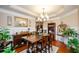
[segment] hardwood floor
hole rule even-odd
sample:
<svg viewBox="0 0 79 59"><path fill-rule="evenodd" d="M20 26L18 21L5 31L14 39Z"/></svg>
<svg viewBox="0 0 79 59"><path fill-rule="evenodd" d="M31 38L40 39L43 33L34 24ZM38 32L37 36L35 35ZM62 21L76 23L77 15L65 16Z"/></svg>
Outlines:
<svg viewBox="0 0 79 59"><path fill-rule="evenodd" d="M56 52L59 53L69 53L69 50L64 43L58 41L54 41L53 40L52 45L59 47L58 51ZM27 49L27 46L25 45L19 48L17 48L15 49L17 53L21 52L22 50Z"/></svg>
<svg viewBox="0 0 79 59"><path fill-rule="evenodd" d="M24 45L23 46L15 49L16 53L18 53L28 48L26 47L28 46ZM26 53L26 52L25 51L25 53Z"/></svg>
<svg viewBox="0 0 79 59"><path fill-rule="evenodd" d="M59 47L58 51L56 52L59 53L69 53L69 50L64 43L58 41L54 41L53 40L52 45Z"/></svg>

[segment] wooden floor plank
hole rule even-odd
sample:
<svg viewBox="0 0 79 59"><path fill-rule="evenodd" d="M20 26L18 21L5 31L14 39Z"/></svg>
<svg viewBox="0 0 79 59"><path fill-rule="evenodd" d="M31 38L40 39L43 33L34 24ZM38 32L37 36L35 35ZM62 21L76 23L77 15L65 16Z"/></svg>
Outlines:
<svg viewBox="0 0 79 59"><path fill-rule="evenodd" d="M53 41L52 44L54 46L60 47L59 48L57 52L60 53L68 53L69 51L69 50L64 43L57 41ZM15 49L17 53L18 53L28 48L27 47L25 44L24 46L23 46L19 48L17 48Z"/></svg>
<svg viewBox="0 0 79 59"><path fill-rule="evenodd" d="M54 42L53 40L52 45L59 47L58 52L59 53L69 53L69 50L63 42L55 41Z"/></svg>

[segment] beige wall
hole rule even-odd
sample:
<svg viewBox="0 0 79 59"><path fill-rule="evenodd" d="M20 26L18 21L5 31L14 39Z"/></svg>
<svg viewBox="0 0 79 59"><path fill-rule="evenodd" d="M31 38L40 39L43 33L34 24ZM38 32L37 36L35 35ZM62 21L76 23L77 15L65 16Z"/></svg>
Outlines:
<svg viewBox="0 0 79 59"><path fill-rule="evenodd" d="M54 23L52 22L56 23L56 34L57 34L57 27L61 22L62 20L63 22L63 23L67 24L69 27L74 28L78 33L79 31L79 10L78 9L74 9L76 10L70 11L70 12L65 14L62 16L55 18L49 19L51 20L46 23L46 21L44 27L46 28L48 23ZM56 39L57 39L57 35L56 35ZM48 30L48 29L47 28L47 30Z"/></svg>
<svg viewBox="0 0 79 59"><path fill-rule="evenodd" d="M49 23L53 23L52 22L56 23L56 28L61 22L62 20L63 22L64 23L68 25L68 26L76 29L77 31L79 28L79 20L78 13L78 9L76 9L72 11L66 14L65 14L62 16L55 18L49 19L51 20L47 22Z"/></svg>
<svg viewBox="0 0 79 59"><path fill-rule="evenodd" d="M74 10L63 16L58 19L54 20L55 19L51 20L56 23L56 27L57 26L61 23L62 20L63 22L63 23L67 24L69 27L73 28L78 31L79 29L79 24L78 13L78 9Z"/></svg>
<svg viewBox="0 0 79 59"><path fill-rule="evenodd" d="M61 21L63 21L65 24L67 24L68 26L75 28L79 32L79 17L78 16L79 16L79 9L75 9L75 10L69 12L70 12L63 15L64 15L56 18L52 18L52 19L50 19L50 21L47 22L44 22L44 24L43 24L44 26L43 26L44 30L48 30L48 27L47 24L52 22L55 22L56 23L56 27L60 24ZM14 15L12 13L0 12L0 26L7 26L7 16L12 16L12 26L10 28L14 30L15 29L15 32L17 30L18 31L18 29L16 29L16 27L14 27L14 16L19 16L19 17L29 18L29 21L28 24L31 24L29 25L30 26L31 31L35 31L35 19L30 17L28 17L20 14L14 14ZM19 31L23 30L22 28L19 28ZM24 28L25 30L27 30L27 28ZM31 25L31 26L30 25ZM21 29L21 30L20 29Z"/></svg>
<svg viewBox="0 0 79 59"><path fill-rule="evenodd" d="M11 31L10 29L11 34L15 34L17 32L23 31L27 31L28 29L28 27L32 30L29 31L35 31L35 19L30 17L25 16L21 14L15 14L13 15L12 13L0 12L0 26L5 26L6 28L6 26L11 29ZM24 18L28 18L29 22L27 23L31 25L29 26L27 27L14 27L15 23L14 25L14 16L16 16ZM11 16L12 18L12 26L7 26L7 16Z"/></svg>

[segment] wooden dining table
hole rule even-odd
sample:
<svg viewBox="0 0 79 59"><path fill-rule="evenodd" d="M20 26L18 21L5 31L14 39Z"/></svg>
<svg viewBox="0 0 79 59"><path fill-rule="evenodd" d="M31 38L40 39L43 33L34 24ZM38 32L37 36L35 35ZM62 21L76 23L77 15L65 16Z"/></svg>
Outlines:
<svg viewBox="0 0 79 59"><path fill-rule="evenodd" d="M19 37L22 38L26 41L26 45L25 43L23 47L23 44L22 47L18 48L16 48L16 51L20 52L21 51L25 49L26 49L26 51L30 49L32 49L30 50L36 49L36 54L38 51L39 45L41 44L41 51L44 51L42 49L46 49L44 48L48 49L45 51L50 50L51 47L48 45L50 44L50 42L49 38L50 40L49 36L51 35L47 34L44 34L40 35L36 34L32 34L30 35L26 35ZM49 47L49 48L46 48L46 46L49 46ZM20 40L19 38L18 40ZM17 42L16 41L16 43L17 43ZM35 47L36 47L36 48L35 49ZM49 51L49 53L50 53L50 52Z"/></svg>
<svg viewBox="0 0 79 59"><path fill-rule="evenodd" d="M31 36L27 36L21 37L32 43L39 41L41 38L42 40L42 37L37 35L29 35Z"/></svg>
<svg viewBox="0 0 79 59"><path fill-rule="evenodd" d="M38 45L38 42L43 39L43 37L47 36L46 37L49 35L29 35L31 36L27 36L21 37L27 40L27 41L31 43L29 45L28 43L28 51L30 47L29 46L32 46L32 50L33 49L35 44Z"/></svg>
<svg viewBox="0 0 79 59"><path fill-rule="evenodd" d="M43 34L44 35L33 35L21 37L32 43L36 42L40 40L44 37L48 36L48 33L47 35Z"/></svg>

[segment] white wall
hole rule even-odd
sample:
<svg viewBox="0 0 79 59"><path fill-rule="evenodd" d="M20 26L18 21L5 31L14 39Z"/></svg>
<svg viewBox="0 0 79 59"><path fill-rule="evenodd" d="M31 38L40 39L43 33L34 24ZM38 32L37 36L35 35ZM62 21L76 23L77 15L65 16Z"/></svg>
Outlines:
<svg viewBox="0 0 79 59"><path fill-rule="evenodd" d="M52 21L56 23L56 27L57 26L61 23L62 20L63 22L63 23L68 25L69 27L73 28L79 32L79 24L78 13L78 9L76 9L62 16L58 19L52 19Z"/></svg>
<svg viewBox="0 0 79 59"><path fill-rule="evenodd" d="M44 26L46 29L48 23L56 23L56 33L57 35L57 27L61 22L62 20L63 22L63 23L67 24L69 27L74 28L78 33L79 31L79 13L78 15L79 11L78 9L77 9L70 11L70 12L65 14L62 16L55 18L50 19L47 23L46 25L46 22ZM56 35L56 39L58 39L58 36ZM47 30L48 30L48 29L47 28Z"/></svg>
<svg viewBox="0 0 79 59"><path fill-rule="evenodd" d="M35 31L36 30L35 27L35 19L29 16L17 13L13 12L9 11L11 12L5 10L1 10L0 8L0 26L7 26L7 16L12 16L12 26L8 27L11 29L11 34L13 32L14 33L18 31L18 32L22 30L24 31L25 29L27 31L28 26L27 28L23 27L17 27L19 28L15 27L14 26L14 16L23 17L24 18L28 18L29 20L28 24L29 24L30 27L28 27L32 30L30 31ZM48 30L47 22L48 23L55 22L56 24L56 28L60 23L62 21L69 26L75 28L79 33L79 16L78 18L79 14L79 10L77 9L74 10L60 17L56 18L49 19L51 20L49 21L44 23L44 26L43 27L45 31L47 29Z"/></svg>
<svg viewBox="0 0 79 59"><path fill-rule="evenodd" d="M29 16L29 17L26 15L25 15L18 13L8 12L10 11L7 12L6 10L2 11L0 9L0 26L5 26L6 28L6 26L10 29L10 33L13 34L15 34L17 32L24 31L28 31L28 27L32 30L29 31L35 31L35 19ZM14 16L16 16L24 18L28 18L29 21L28 24L30 23L31 26L29 27L30 26L27 27L14 27L15 23L14 25ZM11 16L12 18L12 26L7 26L7 16Z"/></svg>

